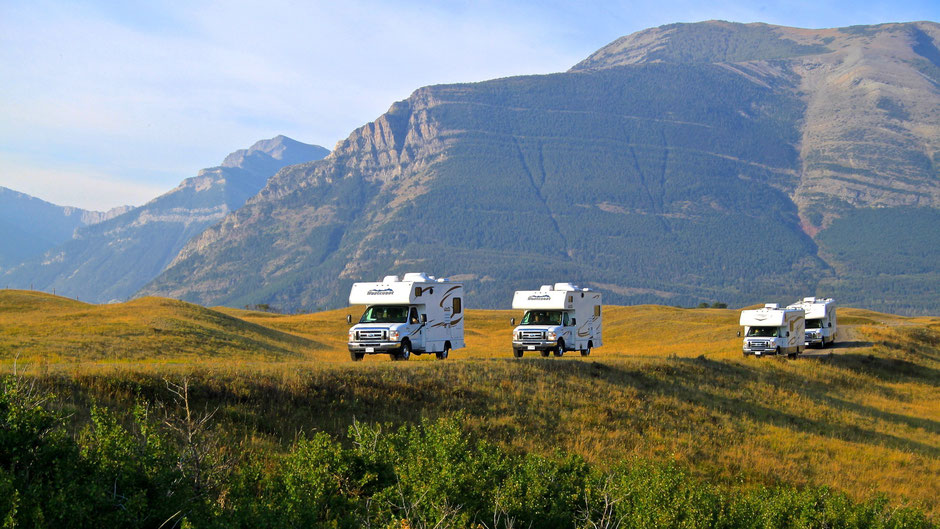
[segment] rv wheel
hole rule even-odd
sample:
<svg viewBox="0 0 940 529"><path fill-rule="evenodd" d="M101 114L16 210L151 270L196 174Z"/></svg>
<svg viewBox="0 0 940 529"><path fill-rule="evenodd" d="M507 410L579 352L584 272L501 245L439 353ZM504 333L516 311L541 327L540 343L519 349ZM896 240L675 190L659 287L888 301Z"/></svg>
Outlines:
<svg viewBox="0 0 940 529"><path fill-rule="evenodd" d="M360 361L364 358L364 353L360 353L352 352L351 350L350 354L351 360L356 361Z"/></svg>
<svg viewBox="0 0 940 529"><path fill-rule="evenodd" d="M550 355L550 351L548 350L541 350L540 353L542 357L547 357Z"/></svg>
<svg viewBox="0 0 940 529"><path fill-rule="evenodd" d="M399 352L395 355L393 357L394 360L408 360L411 355L411 347L409 342L404 341Z"/></svg>
<svg viewBox="0 0 940 529"><path fill-rule="evenodd" d="M560 357L563 356L564 352L564 342L560 340L559 341L557 347L555 348L553 352L556 357Z"/></svg>
<svg viewBox="0 0 940 529"><path fill-rule="evenodd" d="M443 351L435 353L438 360L442 360L447 359L449 355L450 347L446 345Z"/></svg>
<svg viewBox="0 0 940 529"><path fill-rule="evenodd" d="M513 356L516 358L522 358L523 356L523 350L514 348L513 351Z"/></svg>
<svg viewBox="0 0 940 529"><path fill-rule="evenodd" d="M581 356L585 357L590 355L591 352L591 348L589 347L585 349L580 351Z"/></svg>

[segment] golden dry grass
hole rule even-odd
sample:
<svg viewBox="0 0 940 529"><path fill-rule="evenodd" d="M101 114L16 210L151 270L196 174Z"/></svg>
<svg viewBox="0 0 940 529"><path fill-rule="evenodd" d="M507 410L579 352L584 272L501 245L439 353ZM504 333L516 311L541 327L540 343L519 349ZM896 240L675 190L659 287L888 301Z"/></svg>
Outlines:
<svg viewBox="0 0 940 529"><path fill-rule="evenodd" d="M179 302L150 298L120 305L94 306L36 293L4 291L0 293L0 353L8 365L15 352L22 358L45 358L41 378L67 397L64 405L79 418L92 400L125 407L136 398L165 399L163 377L192 376L199 399L220 409L219 417L231 431L272 447L291 440L300 431L344 432L353 419L399 423L463 411L486 436L518 449L549 454L562 447L601 464L633 456L680 461L703 477L737 486L779 482L833 486L861 500L881 491L898 504L915 503L936 518L940 509L940 318L908 318L840 307L841 343L830 355L794 360L741 358L737 309L680 309L656 306L604 307L605 344L586 359L570 353L564 359L510 358L511 311L467 311L466 349L456 350L445 363L426 357L396 364L379 355L354 364L345 350L346 314L359 315L358 308L299 315L280 315L221 308L212 310ZM181 321L178 333L146 331L157 321Z"/></svg>
<svg viewBox="0 0 940 529"><path fill-rule="evenodd" d="M120 304L93 305L33 291L3 290L0 294L0 358L8 361L16 355L22 361L55 363L89 361L101 362L194 360L212 357L262 358L276 360L305 356L325 347L314 340L252 323L192 304L163 298L143 298Z"/></svg>

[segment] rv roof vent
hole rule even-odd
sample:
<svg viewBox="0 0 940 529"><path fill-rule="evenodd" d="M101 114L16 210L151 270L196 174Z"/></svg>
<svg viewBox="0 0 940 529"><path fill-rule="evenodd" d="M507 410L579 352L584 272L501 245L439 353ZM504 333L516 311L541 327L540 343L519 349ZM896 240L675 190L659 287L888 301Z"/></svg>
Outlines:
<svg viewBox="0 0 940 529"><path fill-rule="evenodd" d="M440 283L446 282L449 282L449 279L447 278L439 278L435 280Z"/></svg>
<svg viewBox="0 0 940 529"><path fill-rule="evenodd" d="M779 309L779 304L777 303L768 303L764 305L764 308L771 309Z"/></svg>
<svg viewBox="0 0 940 529"><path fill-rule="evenodd" d="M550 291L552 290L552 286L550 285L541 285L540 289L538 290L543 291Z"/></svg>
<svg viewBox="0 0 940 529"><path fill-rule="evenodd" d="M399 276L390 275L384 277L382 282L385 283L395 283L399 282Z"/></svg>
<svg viewBox="0 0 940 529"><path fill-rule="evenodd" d="M426 273L406 273L403 278L404 281L423 282L431 281L429 277Z"/></svg>
<svg viewBox="0 0 940 529"><path fill-rule="evenodd" d="M809 302L811 303L816 302L816 298L814 297L806 297L802 299L805 302Z"/></svg>
<svg viewBox="0 0 940 529"><path fill-rule="evenodd" d="M578 287L571 283L557 283L554 285L554 289L560 291L565 291L578 290Z"/></svg>

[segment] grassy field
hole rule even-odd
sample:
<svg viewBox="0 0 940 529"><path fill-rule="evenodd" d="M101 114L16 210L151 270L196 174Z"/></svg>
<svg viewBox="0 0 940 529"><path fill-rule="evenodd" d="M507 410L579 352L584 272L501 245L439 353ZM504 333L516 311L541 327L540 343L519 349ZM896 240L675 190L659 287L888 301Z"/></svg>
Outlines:
<svg viewBox="0 0 940 529"><path fill-rule="evenodd" d="M829 485L860 500L885 493L895 505L918 505L936 521L940 508L940 318L908 318L840 307L841 342L827 354L794 360L741 357L736 310L675 308L658 306L604 307L604 345L586 357L512 359L508 344L512 311L467 311L467 346L442 363L427 356L394 363L379 355L354 364L345 349L346 313L358 315L357 308L302 315L280 315L223 308L211 309L151 297L123 304L95 306L33 292L0 291L0 360L8 371L17 355L19 365L59 395L58 405L72 413L77 428L86 419L92 402L125 409L137 400L168 400L165 380L189 377L196 405L219 409L216 418L234 442L272 448L285 447L302 432L344 433L353 420L399 424L463 412L482 435L513 449L550 455L560 451L576 453L601 466L629 457L675 461L704 478L734 488L764 484Z"/></svg>

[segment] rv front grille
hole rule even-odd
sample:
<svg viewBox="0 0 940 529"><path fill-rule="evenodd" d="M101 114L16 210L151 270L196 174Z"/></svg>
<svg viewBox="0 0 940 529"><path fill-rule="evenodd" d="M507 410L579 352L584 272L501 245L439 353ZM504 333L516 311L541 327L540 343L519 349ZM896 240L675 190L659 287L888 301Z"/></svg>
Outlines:
<svg viewBox="0 0 940 529"><path fill-rule="evenodd" d="M522 340L543 339L544 337L544 331L520 331L520 337Z"/></svg>
<svg viewBox="0 0 940 529"><path fill-rule="evenodd" d="M385 338L385 330L361 330L357 332L357 340L380 340Z"/></svg>

